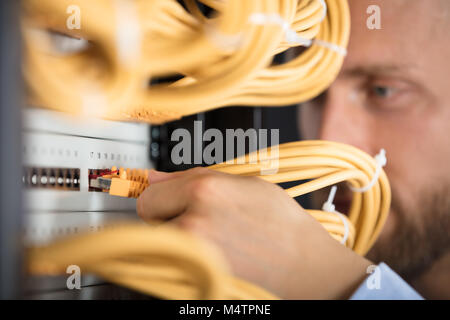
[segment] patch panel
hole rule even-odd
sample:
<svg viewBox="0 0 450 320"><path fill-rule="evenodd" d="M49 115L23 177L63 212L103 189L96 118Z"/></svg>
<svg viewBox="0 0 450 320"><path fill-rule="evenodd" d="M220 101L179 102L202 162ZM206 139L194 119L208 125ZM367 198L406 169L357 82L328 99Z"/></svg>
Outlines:
<svg viewBox="0 0 450 320"><path fill-rule="evenodd" d="M119 214L123 218L133 219L137 217L135 212L136 200L122 197L114 197L97 189L89 188L89 176L107 173L114 166L128 168L152 168L149 161L150 129L148 125L132 123L115 122L82 117L74 117L62 113L29 108L24 112L23 147L22 153L23 161L24 208L31 219L27 219L27 236L30 241L47 240L63 235L68 235L67 231L96 230L103 227L111 219ZM96 220L101 212L102 224L91 223ZM81 217L76 221L75 216Z"/></svg>
<svg viewBox="0 0 450 320"><path fill-rule="evenodd" d="M102 192L97 192L89 187L89 176L94 170L104 170L114 166L128 168L151 168L149 157L150 134L148 125L71 117L62 113L31 109L25 113L23 139L24 143L23 154L25 197L25 209L30 212L40 212L44 211L59 212L69 212L73 211L82 212L129 212L134 215L136 202L132 199L114 197ZM68 189L72 192L61 192Z"/></svg>
<svg viewBox="0 0 450 320"><path fill-rule="evenodd" d="M22 232L22 236L23 240L26 245L45 245L60 238L73 236L82 233L96 232L101 230L113 228L125 222L133 220L137 223L139 222L138 217L125 212L33 212L25 215L25 223ZM27 279L26 288L27 294L33 296L33 299L45 299L47 293L53 292L56 298L60 299L71 290L67 290L66 282L67 278L65 275L61 277L32 277ZM82 292L90 286L103 284L105 281L90 274L84 274L81 280Z"/></svg>
<svg viewBox="0 0 450 320"><path fill-rule="evenodd" d="M69 236L81 233L94 232L114 227L124 222L131 220L138 222L138 216L132 216L125 212L68 212L64 213L52 212L35 212L26 216L26 223L23 229L23 238L26 244L44 245L58 238Z"/></svg>
<svg viewBox="0 0 450 320"><path fill-rule="evenodd" d="M108 173L113 166L128 168L152 168L149 161L150 129L148 125L107 121L81 116L77 117L53 111L28 108L23 113L23 148L22 152L23 166L24 205L25 209L24 226L22 233L25 245L44 245L60 238L88 232L96 232L129 221L139 222L135 209L136 200L122 197L115 197L89 187L89 176ZM53 292L67 293L65 278L56 280L49 277L38 279L32 277L27 284L27 291L32 292L35 298L43 298L50 290ZM101 279L83 277L83 291L91 285L103 283ZM57 298L62 296L58 293Z"/></svg>

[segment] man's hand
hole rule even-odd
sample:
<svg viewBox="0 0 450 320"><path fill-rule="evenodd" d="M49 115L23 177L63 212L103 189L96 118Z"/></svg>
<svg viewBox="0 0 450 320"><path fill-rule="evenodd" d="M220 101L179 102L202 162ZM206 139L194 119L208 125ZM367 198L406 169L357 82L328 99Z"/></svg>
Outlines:
<svg viewBox="0 0 450 320"><path fill-rule="evenodd" d="M164 220L179 227L209 240L221 248L236 275L261 286L282 298L289 299L316 298L348 298L365 277L370 262L349 250L332 238L319 223L305 212L282 188L258 178L228 175L203 168L196 168L185 172L167 173L152 171L149 178L150 185L138 199L137 208L139 216L145 220Z"/></svg>

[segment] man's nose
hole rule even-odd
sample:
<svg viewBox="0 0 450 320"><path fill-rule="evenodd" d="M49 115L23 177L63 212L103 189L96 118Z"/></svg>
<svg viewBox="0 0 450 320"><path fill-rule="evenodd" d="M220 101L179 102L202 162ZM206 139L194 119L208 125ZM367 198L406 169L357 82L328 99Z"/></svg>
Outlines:
<svg viewBox="0 0 450 320"><path fill-rule="evenodd" d="M343 89L337 88L330 88L324 101L321 124L319 134L319 139L344 143L354 146L370 154L372 154L370 130L370 120L367 112L355 96Z"/></svg>

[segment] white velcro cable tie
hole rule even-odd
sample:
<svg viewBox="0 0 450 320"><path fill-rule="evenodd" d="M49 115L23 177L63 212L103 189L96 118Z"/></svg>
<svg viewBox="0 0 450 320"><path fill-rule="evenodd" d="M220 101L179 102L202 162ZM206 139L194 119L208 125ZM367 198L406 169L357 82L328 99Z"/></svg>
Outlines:
<svg viewBox="0 0 450 320"><path fill-rule="evenodd" d="M290 27L289 23L282 18L279 14L273 13L265 14L267 13L253 13L249 19L250 23L257 25L276 25L280 26L283 30L285 34L285 38L288 43L293 44L297 44L302 46L309 47L314 44L328 49L335 52L346 57L347 53L347 49L336 44L331 43L321 40L317 39L313 40L301 37ZM327 14L326 4L324 3L325 12L324 19Z"/></svg>
<svg viewBox="0 0 450 320"><path fill-rule="evenodd" d="M323 204L322 209L323 211L336 214L341 220L343 224L345 229L343 238L341 240L341 244L345 245L348 239L350 230L349 229L348 221L344 215L340 213L335 210L335 206L333 203L336 194L337 188L336 186L333 186L330 191L327 201Z"/></svg>
<svg viewBox="0 0 450 320"><path fill-rule="evenodd" d="M280 26L284 32L286 41L291 44L297 44L302 46L309 47L314 44L326 48L343 56L347 56L347 49L336 44L317 39L312 40L300 36L290 27L289 23L282 18L279 14L273 13L252 13L249 18L249 22L255 25L266 25L271 24ZM212 25L208 25L205 29L207 37L219 48L224 51L233 51L240 47L242 43L242 34L230 35L224 34L220 32ZM328 8L325 0L319 0L319 1L323 8L323 14L320 21L324 21L327 16Z"/></svg>
<svg viewBox="0 0 450 320"><path fill-rule="evenodd" d="M262 13L253 13L249 19L250 23L257 25L277 25L281 27L285 34L286 42L293 44L299 44L304 46L308 46L308 47L312 45L312 40L298 36L296 32L292 29L290 27L289 23L283 19L279 14L273 13L268 14Z"/></svg>
<svg viewBox="0 0 450 320"><path fill-rule="evenodd" d="M326 48L339 54L343 56L346 56L348 52L347 53L347 49L336 44L328 42L318 39L314 39L313 42L315 44L322 47Z"/></svg>
<svg viewBox="0 0 450 320"><path fill-rule="evenodd" d="M369 191L375 184L379 179L382 169L386 166L387 162L386 151L382 148L379 153L374 158L376 162L376 169L371 181L370 180L369 184L361 188L357 188L350 186L351 191L355 192L362 193Z"/></svg>

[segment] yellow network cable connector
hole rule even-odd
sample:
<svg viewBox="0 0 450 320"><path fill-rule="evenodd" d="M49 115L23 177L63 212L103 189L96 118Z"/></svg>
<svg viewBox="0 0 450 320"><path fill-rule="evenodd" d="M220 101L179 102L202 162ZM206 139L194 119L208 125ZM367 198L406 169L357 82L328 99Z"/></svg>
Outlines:
<svg viewBox="0 0 450 320"><path fill-rule="evenodd" d="M148 181L148 170L140 169L128 169L120 168L119 170L114 166L109 170L105 170L104 173L89 176L89 184L90 188L99 189L110 194L110 195L123 197L136 198L142 193L149 184Z"/></svg>

